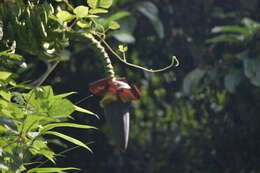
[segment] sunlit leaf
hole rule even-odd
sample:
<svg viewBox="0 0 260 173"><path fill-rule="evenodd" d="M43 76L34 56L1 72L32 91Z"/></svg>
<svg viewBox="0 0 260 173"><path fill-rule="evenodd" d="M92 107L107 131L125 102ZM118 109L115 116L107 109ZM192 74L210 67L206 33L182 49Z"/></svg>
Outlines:
<svg viewBox="0 0 260 173"><path fill-rule="evenodd" d="M115 21L112 21L110 22L108 28L109 26L109 29L115 30L120 28L120 27L119 23Z"/></svg>
<svg viewBox="0 0 260 173"><path fill-rule="evenodd" d="M107 13L108 11L109 10L98 8L94 9L90 9L89 12L91 14L96 14L103 13Z"/></svg>
<svg viewBox="0 0 260 173"><path fill-rule="evenodd" d="M43 155L52 162L55 163L54 156L55 158L55 153L48 148L47 143L46 141L36 140L35 140L33 144L31 150L30 148L31 153L35 155L38 154Z"/></svg>
<svg viewBox="0 0 260 173"><path fill-rule="evenodd" d="M0 80L5 80L10 77L12 73L4 71L0 71Z"/></svg>
<svg viewBox="0 0 260 173"><path fill-rule="evenodd" d="M226 34L221 34L223 35L217 36L207 40L206 42L209 43L239 43L245 40L245 37L242 35Z"/></svg>
<svg viewBox="0 0 260 173"><path fill-rule="evenodd" d="M88 15L88 10L89 8L85 6L84 6L80 5L82 6L77 6L73 11L76 15L79 19L80 18L87 17Z"/></svg>
<svg viewBox="0 0 260 173"><path fill-rule="evenodd" d="M128 47L123 45L119 45L118 47L120 52L126 52L128 49Z"/></svg>
<svg viewBox="0 0 260 173"><path fill-rule="evenodd" d="M80 141L76 139L66 135L56 132L52 131L49 131L44 134L48 134L56 136L68 141L84 148L85 148L91 152L93 151L87 146L87 145Z"/></svg>
<svg viewBox="0 0 260 173"><path fill-rule="evenodd" d="M73 20L76 16L72 14L67 11L59 11L56 16L57 16L58 20L62 22L65 22Z"/></svg>
<svg viewBox="0 0 260 173"><path fill-rule="evenodd" d="M95 127L87 125L83 125L71 123L53 123L51 124L46 125L41 129L41 133L44 133L54 128L59 127L71 127L76 128L91 129L96 129Z"/></svg>
<svg viewBox="0 0 260 173"><path fill-rule="evenodd" d="M20 54L9 53L5 51L1 52L0 53L0 57L3 56L7 58L20 61L24 61L24 60L23 56L19 55Z"/></svg>
<svg viewBox="0 0 260 173"><path fill-rule="evenodd" d="M114 0L99 0L98 3L98 7L107 8L108 8L112 5L113 1Z"/></svg>
<svg viewBox="0 0 260 173"><path fill-rule="evenodd" d="M87 0L87 4L92 8L95 9L97 6L98 0Z"/></svg>
<svg viewBox="0 0 260 173"><path fill-rule="evenodd" d="M69 117L70 115L75 109L73 105L69 100L65 99L58 99L54 101L53 101L50 108L49 107L48 113L50 116L59 117Z"/></svg>
<svg viewBox="0 0 260 173"><path fill-rule="evenodd" d="M79 20L79 22L78 20L76 24L81 28L87 28L91 26L91 23L89 22L87 22L83 20Z"/></svg>
<svg viewBox="0 0 260 173"><path fill-rule="evenodd" d="M0 96L1 96L8 101L10 101L12 95L11 94L9 91L1 90L0 88Z"/></svg>
<svg viewBox="0 0 260 173"><path fill-rule="evenodd" d="M62 98L78 93L76 92L67 92L69 93L58 94L60 95L55 95L55 98Z"/></svg>
<svg viewBox="0 0 260 173"><path fill-rule="evenodd" d="M65 173L62 171L69 170L80 170L80 169L72 167L64 168L50 168L46 167L48 168L34 168L27 171L27 173Z"/></svg>
<svg viewBox="0 0 260 173"><path fill-rule="evenodd" d="M248 32L246 28L244 27L234 25L230 25L228 26L218 26L214 27L211 31L213 33L226 33L228 32L232 33L236 33L247 34L247 32Z"/></svg>
<svg viewBox="0 0 260 173"><path fill-rule="evenodd" d="M99 119L98 115L88 110L75 105L74 104L75 111L76 111L88 114L93 115L97 117Z"/></svg>

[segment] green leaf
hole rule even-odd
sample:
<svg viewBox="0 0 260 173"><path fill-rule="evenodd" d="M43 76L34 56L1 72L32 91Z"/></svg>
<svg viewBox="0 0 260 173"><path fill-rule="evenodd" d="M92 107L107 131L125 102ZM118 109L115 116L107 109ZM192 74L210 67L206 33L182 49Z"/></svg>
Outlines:
<svg viewBox="0 0 260 173"><path fill-rule="evenodd" d="M39 115L31 114L27 114L26 118L23 123L23 127L21 128L24 128L19 130L19 131L26 132L30 132L31 130L35 130L37 127L38 129L39 121L44 118L43 116L41 117L37 116Z"/></svg>
<svg viewBox="0 0 260 173"><path fill-rule="evenodd" d="M120 27L119 23L115 21L111 21L110 23L109 21L109 27L108 25L109 29L115 30L120 28Z"/></svg>
<svg viewBox="0 0 260 173"><path fill-rule="evenodd" d="M92 8L95 9L97 6L98 0L87 0L87 4Z"/></svg>
<svg viewBox="0 0 260 173"><path fill-rule="evenodd" d="M7 58L20 61L24 61L24 60L23 56L19 55L20 54L9 53L5 51L1 52L0 53L0 57L3 56Z"/></svg>
<svg viewBox="0 0 260 173"><path fill-rule="evenodd" d="M55 98L63 98L69 96L73 94L76 94L78 92L67 92L69 93L58 94L60 95L55 95Z"/></svg>
<svg viewBox="0 0 260 173"><path fill-rule="evenodd" d="M119 11L117 12L116 13L111 15L106 19L108 22L113 21L115 21L123 18L131 15L132 14L127 11Z"/></svg>
<svg viewBox="0 0 260 173"><path fill-rule="evenodd" d="M123 45L119 45L118 47L120 52L126 52L128 49L128 47Z"/></svg>
<svg viewBox="0 0 260 173"><path fill-rule="evenodd" d="M247 17L243 18L242 23L248 28L246 29L251 29L255 28L260 27L260 24L253 20L249 18L245 18Z"/></svg>
<svg viewBox="0 0 260 173"><path fill-rule="evenodd" d="M80 170L80 169L72 167L62 168L53 168L49 167L51 168L45 167L47 168L34 168L27 171L27 173L63 173L63 171L68 170Z"/></svg>
<svg viewBox="0 0 260 173"><path fill-rule="evenodd" d="M81 28L89 28L91 25L91 23L89 22L84 21L86 20L79 20L79 22L78 20L76 24Z"/></svg>
<svg viewBox="0 0 260 173"><path fill-rule="evenodd" d="M90 9L89 12L91 14L96 14L103 13L107 13L108 11L109 10L98 8L94 8L96 9Z"/></svg>
<svg viewBox="0 0 260 173"><path fill-rule="evenodd" d="M117 31L118 32L113 32L112 35L114 37L119 41L125 43L134 43L135 41L135 40L134 36L130 33L129 32Z"/></svg>
<svg viewBox="0 0 260 173"><path fill-rule="evenodd" d="M69 100L65 99L58 99L54 101L53 101L50 108L49 107L48 113L50 116L59 117L69 117L70 115L75 109L73 105Z"/></svg>
<svg viewBox="0 0 260 173"><path fill-rule="evenodd" d="M76 128L91 129L98 129L95 127L87 125L83 125L71 123L52 123L54 124L49 124L44 126L41 130L42 135L43 134L52 129L58 127L71 127Z"/></svg>
<svg viewBox="0 0 260 173"><path fill-rule="evenodd" d="M228 34L223 34L219 36L217 36L207 40L206 42L209 43L240 43L244 41L245 39L246 38L242 35Z"/></svg>
<svg viewBox="0 0 260 173"><path fill-rule="evenodd" d="M232 72L228 74L227 74L224 79L224 83L225 87L230 93L234 93L236 91L236 87L237 87L241 80L241 75L237 72Z"/></svg>
<svg viewBox="0 0 260 173"><path fill-rule="evenodd" d="M113 1L114 0L99 0L98 3L98 7L107 8L108 8L112 5Z"/></svg>
<svg viewBox="0 0 260 173"><path fill-rule="evenodd" d="M9 130L8 129L2 125L0 125L0 134L5 132Z"/></svg>
<svg viewBox="0 0 260 173"><path fill-rule="evenodd" d="M55 159L55 153L48 148L47 143L46 141L36 140L35 140L34 144L33 142L32 148L30 148L31 153L34 155L38 154L41 155L45 156L48 159L52 162L55 163L54 157Z"/></svg>
<svg viewBox="0 0 260 173"><path fill-rule="evenodd" d="M0 88L0 96L1 96L8 101L10 101L12 95L11 94L9 91L1 90Z"/></svg>
<svg viewBox="0 0 260 173"><path fill-rule="evenodd" d="M59 11L56 16L57 16L58 20L62 22L67 22L73 20L75 17L76 16L72 14L67 11Z"/></svg>
<svg viewBox="0 0 260 173"><path fill-rule="evenodd" d="M120 27L120 31L124 31L126 32L133 33L136 27L136 22L137 24L136 18L131 16L128 16L124 18L119 20Z"/></svg>
<svg viewBox="0 0 260 173"><path fill-rule="evenodd" d="M88 110L75 105L74 104L75 111L76 111L88 114L93 115L97 117L99 119L98 115Z"/></svg>
<svg viewBox="0 0 260 173"><path fill-rule="evenodd" d="M52 131L49 131L44 134L47 134L54 135L68 141L84 148L85 148L91 152L93 151L86 145L82 142L76 139L66 135L56 132Z"/></svg>
<svg viewBox="0 0 260 173"><path fill-rule="evenodd" d="M185 77L183 83L183 90L184 94L188 95L192 93L196 89L200 82L202 78L206 72L205 70L200 68L196 68L196 69L188 73Z"/></svg>
<svg viewBox="0 0 260 173"><path fill-rule="evenodd" d="M72 11L76 14L77 18L81 18L88 17L88 12L89 8L87 6L83 6L82 5L78 6Z"/></svg>
<svg viewBox="0 0 260 173"><path fill-rule="evenodd" d="M162 23L158 15L158 10L156 6L151 2L147 1L142 1L144 2L137 3L136 7L139 12L140 12L149 19L153 26L156 32L160 39L164 37L164 28Z"/></svg>
<svg viewBox="0 0 260 173"><path fill-rule="evenodd" d="M218 26L214 27L211 31L213 33L234 33L247 34L248 32L246 28L239 26L234 25L230 25L228 26Z"/></svg>
<svg viewBox="0 0 260 173"><path fill-rule="evenodd" d="M4 22L0 21L0 40L2 40L3 36L3 23Z"/></svg>
<svg viewBox="0 0 260 173"><path fill-rule="evenodd" d="M250 82L254 85L258 87L260 86L260 60L258 59L251 59L247 58L249 59L244 59L243 61L244 69L244 73L246 77L250 79Z"/></svg>
<svg viewBox="0 0 260 173"><path fill-rule="evenodd" d="M0 71L0 80L4 80L8 79L11 75L12 73L4 71Z"/></svg>

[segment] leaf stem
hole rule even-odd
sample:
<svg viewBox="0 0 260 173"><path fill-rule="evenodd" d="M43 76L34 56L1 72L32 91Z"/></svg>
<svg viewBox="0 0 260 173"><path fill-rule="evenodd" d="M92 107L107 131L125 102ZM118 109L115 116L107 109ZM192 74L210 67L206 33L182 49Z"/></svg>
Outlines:
<svg viewBox="0 0 260 173"><path fill-rule="evenodd" d="M171 62L170 65L167 66L163 68L159 69L150 69L134 64L130 63L126 61L126 57L124 56L123 58L118 55L104 39L99 36L98 36L99 38L104 44L111 52L116 58L127 65L131 66L132 67L136 68L149 72L159 72L164 71L170 68L175 64L176 67L180 65L179 61L176 56L172 56Z"/></svg>

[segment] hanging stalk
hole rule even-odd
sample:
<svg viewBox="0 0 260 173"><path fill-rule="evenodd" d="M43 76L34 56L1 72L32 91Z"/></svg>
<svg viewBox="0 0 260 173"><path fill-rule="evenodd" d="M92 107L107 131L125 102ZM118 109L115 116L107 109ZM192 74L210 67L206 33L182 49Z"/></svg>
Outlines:
<svg viewBox="0 0 260 173"><path fill-rule="evenodd" d="M105 71L108 76L112 78L113 81L115 81L116 77L115 79L115 74L113 66L109 56L105 49L101 44L101 42L96 39L92 34L83 34L93 42L91 43L94 43L98 49L99 49L103 56L104 62Z"/></svg>

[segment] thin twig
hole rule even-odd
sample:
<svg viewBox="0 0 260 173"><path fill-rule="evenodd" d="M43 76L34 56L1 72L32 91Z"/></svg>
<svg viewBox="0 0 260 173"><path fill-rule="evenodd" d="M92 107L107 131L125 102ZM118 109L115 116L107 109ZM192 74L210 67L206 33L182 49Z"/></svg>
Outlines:
<svg viewBox="0 0 260 173"><path fill-rule="evenodd" d="M36 87L38 87L42 85L42 84L47 78L50 74L56 67L60 61L56 61L55 63L50 66L47 70L40 78L39 83L38 81Z"/></svg>
<svg viewBox="0 0 260 173"><path fill-rule="evenodd" d="M97 35L99 38L111 52L112 54L116 56L116 58L120 60L122 62L128 65L136 68L141 69L145 71L152 72L160 72L166 70L170 68L175 64L176 67L179 66L179 62L177 58L178 57L172 56L172 59L170 65L167 66L163 68L159 69L150 69L134 64L130 63L126 61L126 57L122 58L115 52L104 39Z"/></svg>

